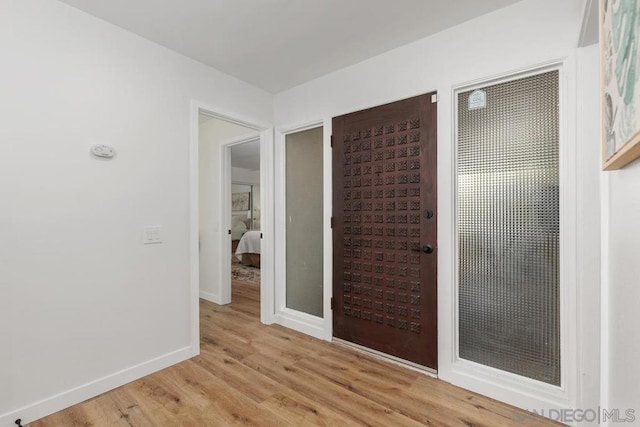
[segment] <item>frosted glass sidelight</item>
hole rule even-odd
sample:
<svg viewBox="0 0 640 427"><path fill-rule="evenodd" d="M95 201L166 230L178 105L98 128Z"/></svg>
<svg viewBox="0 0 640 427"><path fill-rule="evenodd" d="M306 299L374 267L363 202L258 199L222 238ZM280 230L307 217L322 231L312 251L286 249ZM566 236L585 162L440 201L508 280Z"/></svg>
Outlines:
<svg viewBox="0 0 640 427"><path fill-rule="evenodd" d="M323 149L323 128L320 127L286 135L285 145L286 153L286 307L319 317L323 317Z"/></svg>
<svg viewBox="0 0 640 427"><path fill-rule="evenodd" d="M472 91L458 93L457 169L458 173L457 206L459 269L459 357L491 367L555 385L560 385L559 218L559 72L553 71L481 88L486 94L485 108L469 109L468 99Z"/></svg>

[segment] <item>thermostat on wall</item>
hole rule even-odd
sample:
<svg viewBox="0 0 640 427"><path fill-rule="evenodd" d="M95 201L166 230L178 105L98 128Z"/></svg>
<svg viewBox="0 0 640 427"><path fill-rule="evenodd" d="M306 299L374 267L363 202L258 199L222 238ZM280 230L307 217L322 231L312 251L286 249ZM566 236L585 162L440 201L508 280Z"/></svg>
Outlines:
<svg viewBox="0 0 640 427"><path fill-rule="evenodd" d="M91 147L91 153L96 156L99 157L107 158L111 158L115 156L115 149L112 147L104 145L95 145Z"/></svg>

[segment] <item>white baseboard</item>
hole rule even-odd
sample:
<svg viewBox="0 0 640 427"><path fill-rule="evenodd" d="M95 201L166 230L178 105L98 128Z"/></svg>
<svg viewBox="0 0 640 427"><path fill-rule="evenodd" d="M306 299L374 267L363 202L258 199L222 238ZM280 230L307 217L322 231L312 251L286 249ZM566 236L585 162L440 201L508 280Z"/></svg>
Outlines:
<svg viewBox="0 0 640 427"><path fill-rule="evenodd" d="M24 425L99 395L103 393L188 359L193 356L193 348L189 346L106 376L69 390L4 414L0 414L0 426L12 426L19 417Z"/></svg>
<svg viewBox="0 0 640 427"><path fill-rule="evenodd" d="M324 319L294 310L284 308L279 311L276 317L276 323L286 327L322 340L325 340Z"/></svg>
<svg viewBox="0 0 640 427"><path fill-rule="evenodd" d="M535 411L548 418L550 411L559 411L571 409L572 405L563 389L538 381L476 363L464 360L457 360L451 370L444 375L439 375L440 379L455 385L527 411ZM523 426L528 423L522 422Z"/></svg>
<svg viewBox="0 0 640 427"><path fill-rule="evenodd" d="M212 293L200 290L199 293L199 297L210 302L212 302L216 304L223 305L220 296Z"/></svg>

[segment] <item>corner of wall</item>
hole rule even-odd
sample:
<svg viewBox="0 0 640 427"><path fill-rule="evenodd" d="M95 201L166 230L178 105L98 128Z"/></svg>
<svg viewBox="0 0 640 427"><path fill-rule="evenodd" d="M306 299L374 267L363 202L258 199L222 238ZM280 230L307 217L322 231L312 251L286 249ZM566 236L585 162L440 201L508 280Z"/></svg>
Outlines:
<svg viewBox="0 0 640 427"><path fill-rule="evenodd" d="M223 305L221 298L219 295L211 292L203 291L205 290L200 290L199 295L200 298L205 300L219 305Z"/></svg>

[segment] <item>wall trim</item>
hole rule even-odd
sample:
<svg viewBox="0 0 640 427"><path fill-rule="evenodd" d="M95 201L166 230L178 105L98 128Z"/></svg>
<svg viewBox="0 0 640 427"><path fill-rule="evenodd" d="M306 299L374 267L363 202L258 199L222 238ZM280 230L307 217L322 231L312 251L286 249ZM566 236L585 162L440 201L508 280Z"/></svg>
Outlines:
<svg viewBox="0 0 640 427"><path fill-rule="evenodd" d="M231 275L231 269L232 255L227 248L231 248L231 236L223 231L231 228L231 187L233 183L232 177L231 156L230 149L234 146L253 141L260 140L260 135L252 135L250 136L242 136L234 138L221 142L220 147L220 157L221 161L220 178L222 185L219 204L221 211L221 239L220 243L221 247L221 265L219 279L221 285L220 300L219 304L227 304L231 303L232 286Z"/></svg>
<svg viewBox="0 0 640 427"><path fill-rule="evenodd" d="M260 316L262 324L271 324L276 321L275 310L275 265L276 237L275 218L276 206L274 200L274 188L276 184L274 176L274 128L269 126L260 133L261 148L260 159L261 229L263 233L263 238L261 242L261 257Z"/></svg>
<svg viewBox="0 0 640 427"><path fill-rule="evenodd" d="M286 308L283 308L278 311L277 318L277 323L286 327L319 339L324 339L324 327L322 318L298 311Z"/></svg>
<svg viewBox="0 0 640 427"><path fill-rule="evenodd" d="M200 290L199 294L199 298L203 299L210 302L220 305L223 305L222 299L219 295L204 291Z"/></svg>
<svg viewBox="0 0 640 427"><path fill-rule="evenodd" d="M333 296L333 230L331 227L331 218L333 214L333 156L331 143L332 133L332 117L326 117L323 122L323 140L324 147L323 151L324 171L323 181L324 195L323 205L324 209L324 255L324 268L323 272L324 276L324 296L323 307L324 311L323 315L324 321L324 339L328 341L332 341L333 331L333 311L331 308L331 300Z"/></svg>
<svg viewBox="0 0 640 427"><path fill-rule="evenodd" d="M116 372L34 403L0 415L0 425L13 425L15 419L21 418L24 425L69 407L131 382L188 359L194 356L191 345L164 355Z"/></svg>

